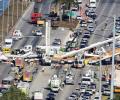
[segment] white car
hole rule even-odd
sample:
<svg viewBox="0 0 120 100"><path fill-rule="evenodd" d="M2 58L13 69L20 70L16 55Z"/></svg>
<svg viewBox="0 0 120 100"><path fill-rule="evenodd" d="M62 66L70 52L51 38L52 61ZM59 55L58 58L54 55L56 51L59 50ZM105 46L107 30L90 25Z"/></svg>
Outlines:
<svg viewBox="0 0 120 100"><path fill-rule="evenodd" d="M93 19L88 19L87 23L88 22L89 23L93 23L94 22Z"/></svg>
<svg viewBox="0 0 120 100"><path fill-rule="evenodd" d="M21 31L19 30L14 30L13 34L12 35L13 40L18 40L22 38L23 36Z"/></svg>
<svg viewBox="0 0 120 100"><path fill-rule="evenodd" d="M42 31L40 30L36 30L32 31L33 35L35 35L39 36L43 35Z"/></svg>
<svg viewBox="0 0 120 100"><path fill-rule="evenodd" d="M77 16L76 19L78 20L82 20L82 17L81 16Z"/></svg>
<svg viewBox="0 0 120 100"><path fill-rule="evenodd" d="M82 22L80 26L83 27L87 27L87 23L86 22Z"/></svg>

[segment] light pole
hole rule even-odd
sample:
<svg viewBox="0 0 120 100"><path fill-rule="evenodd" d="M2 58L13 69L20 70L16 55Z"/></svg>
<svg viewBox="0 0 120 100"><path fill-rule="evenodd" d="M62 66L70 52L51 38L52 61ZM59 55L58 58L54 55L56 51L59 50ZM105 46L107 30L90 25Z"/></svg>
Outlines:
<svg viewBox="0 0 120 100"><path fill-rule="evenodd" d="M12 27L14 24L14 0L12 0Z"/></svg>
<svg viewBox="0 0 120 100"><path fill-rule="evenodd" d="M114 91L113 93L114 89L114 76L115 72L114 74L115 70L115 64L114 66L115 61L114 63L115 57L115 35L116 31L115 30L116 16L114 16L114 20L113 33L113 43L112 56L112 62L111 75L111 89L110 100L113 100L114 96Z"/></svg>
<svg viewBox="0 0 120 100"><path fill-rule="evenodd" d="M101 90L102 84L101 80L102 76L102 67L101 58L102 54L100 52L100 61L99 74L99 83L100 81L99 86L99 100L102 100L101 96L102 96Z"/></svg>
<svg viewBox="0 0 120 100"><path fill-rule="evenodd" d="M16 3L17 1L16 7L17 5L17 20L19 16L19 15L18 11L19 13L18 8L19 10L19 1L17 0Z"/></svg>
<svg viewBox="0 0 120 100"><path fill-rule="evenodd" d="M9 15L10 17L9 8L10 4L10 0L8 0L8 10L7 23L7 35L9 31L9 26L10 24L9 21L10 23L9 19L10 21Z"/></svg>
<svg viewBox="0 0 120 100"><path fill-rule="evenodd" d="M2 0L2 43L3 41L4 36L3 38L4 31L4 0Z"/></svg>

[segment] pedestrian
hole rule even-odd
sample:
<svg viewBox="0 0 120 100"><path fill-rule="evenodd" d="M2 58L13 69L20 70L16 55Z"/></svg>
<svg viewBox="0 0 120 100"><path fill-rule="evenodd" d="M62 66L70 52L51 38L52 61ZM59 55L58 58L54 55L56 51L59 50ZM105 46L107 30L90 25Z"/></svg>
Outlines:
<svg viewBox="0 0 120 100"><path fill-rule="evenodd" d="M46 71L45 70L44 66L42 69L42 72Z"/></svg>

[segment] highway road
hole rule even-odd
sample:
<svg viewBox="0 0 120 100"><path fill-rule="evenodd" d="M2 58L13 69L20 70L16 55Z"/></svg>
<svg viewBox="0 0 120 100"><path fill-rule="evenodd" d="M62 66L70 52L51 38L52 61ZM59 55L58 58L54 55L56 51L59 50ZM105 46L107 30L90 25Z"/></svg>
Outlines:
<svg viewBox="0 0 120 100"><path fill-rule="evenodd" d="M97 26L93 35L90 41L90 44L96 43L96 42L105 40L107 36L108 37L112 32L113 26L113 18L108 18L110 17L114 17L114 15L119 16L120 16L119 10L120 8L119 4L120 4L119 0L100 0L100 1L96 10L96 12L98 16L96 20L97 22ZM101 29L103 29L105 25L106 21L107 22L107 26L104 31L101 31ZM103 36L100 36L101 35Z"/></svg>
<svg viewBox="0 0 120 100"><path fill-rule="evenodd" d="M37 27L29 23L30 19L30 16L33 9L34 3L32 2L21 18L20 18L16 24L13 29L17 29L22 31L25 38L22 39L15 42L13 46L13 48L21 48L27 44L33 44L31 45L35 46L41 37L31 37L33 38L29 37L29 36L33 35L32 34L32 30L35 30ZM4 77L8 76L8 72L10 71L10 65L6 64L0 64L0 79L1 81ZM45 13L49 13L50 11L50 6L52 2L52 0L44 0L44 3L40 5L40 9L42 13L43 11L44 15ZM44 31L44 28L41 30ZM26 36L27 36L28 36L27 38Z"/></svg>

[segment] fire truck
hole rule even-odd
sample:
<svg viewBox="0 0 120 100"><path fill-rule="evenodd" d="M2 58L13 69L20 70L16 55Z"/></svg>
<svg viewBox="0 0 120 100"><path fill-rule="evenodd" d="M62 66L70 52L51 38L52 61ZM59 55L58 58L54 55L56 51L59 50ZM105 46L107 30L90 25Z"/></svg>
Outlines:
<svg viewBox="0 0 120 100"><path fill-rule="evenodd" d="M36 0L35 3L32 14L31 15L31 21L33 24L37 24L37 21L42 18L43 15L42 14L39 10L41 9L39 9L40 7L40 2L41 4L42 0ZM38 3L38 1L39 1L39 2Z"/></svg>

